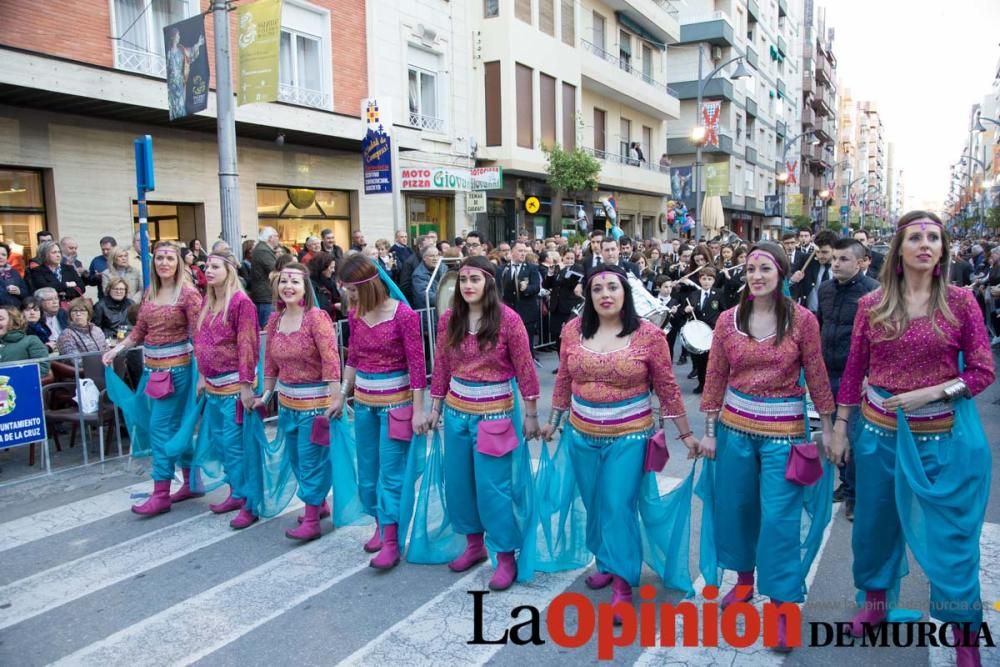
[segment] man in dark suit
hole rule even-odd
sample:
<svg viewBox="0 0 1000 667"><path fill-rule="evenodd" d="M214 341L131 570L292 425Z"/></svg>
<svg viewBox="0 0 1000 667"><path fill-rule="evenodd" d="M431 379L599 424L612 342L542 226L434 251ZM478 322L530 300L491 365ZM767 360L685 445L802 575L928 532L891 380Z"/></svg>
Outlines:
<svg viewBox="0 0 1000 667"><path fill-rule="evenodd" d="M539 294L541 286L541 277L537 265L525 263L528 247L524 242L517 241L513 246L511 252L511 263L501 269L501 296L504 303L514 309L521 317L529 336L529 340L533 342L540 316Z"/></svg>
<svg viewBox="0 0 1000 667"><path fill-rule="evenodd" d="M556 351L559 352L561 344L561 331L564 324L575 316L574 309L583 299L576 294L576 288L583 279L583 270L581 265L576 263L574 251L570 249L563 253L560 264L554 273L543 278L543 286L550 291L549 304L550 322L550 330L552 338L556 341ZM553 373L557 372L556 368Z"/></svg>
<svg viewBox="0 0 1000 667"><path fill-rule="evenodd" d="M598 264L602 262L601 253L601 246L604 236L604 231L596 229L590 232L589 239L590 242L582 257L582 266L586 275Z"/></svg>
<svg viewBox="0 0 1000 667"><path fill-rule="evenodd" d="M859 229L853 233L853 238L863 244L868 251L869 267L866 274L873 279L878 280L885 257L881 254L872 250L873 241L865 229Z"/></svg>
<svg viewBox="0 0 1000 667"><path fill-rule="evenodd" d="M610 237L606 237L601 241L600 252L601 262L592 266L585 263L584 268L585 276L589 276L600 263L618 266L640 278L640 268L635 264L622 257L619 242Z"/></svg>
<svg viewBox="0 0 1000 667"><path fill-rule="evenodd" d="M812 232L807 229L800 229L797 234L798 245L794 249L791 256L789 258L792 269L797 270L801 268L815 249L812 239Z"/></svg>
<svg viewBox="0 0 1000 667"><path fill-rule="evenodd" d="M823 282L833 278L832 265L833 246L837 241L837 235L829 230L824 230L816 236L813 260L809 262L807 266L798 268L790 277L790 290L797 303L806 307L814 313L818 311L817 289Z"/></svg>
<svg viewBox="0 0 1000 667"><path fill-rule="evenodd" d="M701 289L691 292L687 298L687 304L683 312L704 322L714 329L717 320L722 311L722 295L720 291L715 289L716 271L711 267L704 267L699 271L698 278ZM693 393L701 395L703 388L706 374L709 352L701 354L692 354L692 365L699 383Z"/></svg>

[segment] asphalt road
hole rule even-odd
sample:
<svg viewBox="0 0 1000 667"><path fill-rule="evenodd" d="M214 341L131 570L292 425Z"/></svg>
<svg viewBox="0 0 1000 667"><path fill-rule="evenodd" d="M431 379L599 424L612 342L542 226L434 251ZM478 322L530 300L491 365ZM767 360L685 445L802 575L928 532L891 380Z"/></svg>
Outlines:
<svg viewBox="0 0 1000 667"><path fill-rule="evenodd" d="M443 566L403 565L386 574L369 569L361 545L371 531L369 527L332 528L324 521L324 538L301 546L283 537L299 509L239 532L229 530L226 517L211 515L207 505L222 498L223 491L176 505L170 513L150 519L136 518L127 508L151 490L144 463L115 462L62 471L48 478L0 486L0 665L285 665L363 664L368 665L575 665L598 661L597 634L577 648L563 648L554 643L546 627L548 605L557 594L569 591L603 602L610 592L590 592L582 581L591 569L537 576L534 582L481 598L483 639L496 640L512 625L530 620L526 609L513 621L510 612L520 604L541 609L539 637L545 644L471 644L476 601L467 591L486 590L489 567L456 576ZM918 666L955 664L951 649L801 647L786 657L769 651L758 642L746 648L642 648L637 641L613 651L615 663L645 665L815 665L846 664ZM845 621L852 615L850 526L838 504L821 553L810 575L811 586L802 613L804 623ZM986 618L1000 642L1000 612L991 608L1000 598L1000 499L992 494L982 541L982 581ZM994 450L1000 445L1000 389L995 385L979 398L978 406ZM913 559L901 593L902 606L927 611L928 585ZM670 487L688 474L691 465L672 444L674 455L659 481ZM693 381L684 378L690 366L677 366L689 414L698 414ZM692 520L691 572L696 575L700 507L696 500ZM554 354L545 354L540 375L545 395L551 387ZM2 454L0 463L9 470L27 456L22 451ZM679 602L682 594L656 587L657 602ZM1000 650L985 649L984 664L1000 665ZM572 611L565 629L572 634L578 630ZM647 569L642 583L657 584ZM530 637L530 624L515 635ZM702 419L691 420L699 435ZM993 479L1000 477L995 454ZM547 397L540 407L547 414Z"/></svg>

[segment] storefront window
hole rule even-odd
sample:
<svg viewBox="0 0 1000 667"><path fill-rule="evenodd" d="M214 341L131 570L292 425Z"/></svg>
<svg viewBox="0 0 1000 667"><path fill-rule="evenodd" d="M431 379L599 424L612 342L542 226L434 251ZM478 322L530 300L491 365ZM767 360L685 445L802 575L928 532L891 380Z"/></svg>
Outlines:
<svg viewBox="0 0 1000 667"><path fill-rule="evenodd" d="M25 258L33 257L36 250L36 233L45 229L46 221L42 173L38 171L4 169L0 168L0 237L5 243L12 244L12 250L18 252L16 246L23 246L23 250L19 251Z"/></svg>
<svg viewBox="0 0 1000 667"><path fill-rule="evenodd" d="M258 186L257 194L258 227L270 226L276 228L283 245L290 248L301 248L308 236L319 236L322 229L333 229L338 246L346 250L350 245L351 224L350 193L346 191L272 186Z"/></svg>
<svg viewBox="0 0 1000 667"><path fill-rule="evenodd" d="M411 239L432 231L436 232L440 240L449 239L449 223L452 218L453 197L424 197L407 195L406 200L408 231Z"/></svg>
<svg viewBox="0 0 1000 667"><path fill-rule="evenodd" d="M162 240L174 241L186 245L193 239L198 238L206 248L211 245L205 237L203 204L148 201L147 207L148 237L151 245ZM139 214L137 201L133 200L132 208L134 232L139 233Z"/></svg>

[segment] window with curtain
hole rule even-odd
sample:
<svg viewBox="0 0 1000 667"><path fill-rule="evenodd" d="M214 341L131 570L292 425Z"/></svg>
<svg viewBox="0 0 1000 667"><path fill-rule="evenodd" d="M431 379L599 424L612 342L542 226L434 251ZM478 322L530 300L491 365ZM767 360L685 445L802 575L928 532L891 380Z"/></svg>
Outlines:
<svg viewBox="0 0 1000 667"><path fill-rule="evenodd" d="M629 158L629 146L631 142L631 120L624 118L620 118L620 139L619 154L624 158Z"/></svg>
<svg viewBox="0 0 1000 667"><path fill-rule="evenodd" d="M485 83L485 102L486 146L498 146L502 144L501 88L501 65L499 61L484 63Z"/></svg>
<svg viewBox="0 0 1000 667"><path fill-rule="evenodd" d="M592 34L593 44L602 51L606 51L606 41L605 34L606 22L604 16L594 11L593 16L593 36Z"/></svg>
<svg viewBox="0 0 1000 667"><path fill-rule="evenodd" d="M606 111L594 107L594 148L602 157L606 150Z"/></svg>
<svg viewBox="0 0 1000 667"><path fill-rule="evenodd" d="M167 26L182 20L193 14L198 8L193 8L188 0L159 0L151 3L147 0L114 0L114 10L115 50L116 66L122 69L164 77L166 72L164 56L163 29Z"/></svg>
<svg viewBox="0 0 1000 667"><path fill-rule="evenodd" d="M651 82L654 78L653 57L653 51L651 47L644 43L641 45L642 61L642 72L644 77L647 82Z"/></svg>
<svg viewBox="0 0 1000 667"><path fill-rule="evenodd" d="M323 108L329 106L323 85L322 44L318 37L283 28L281 32L279 54L279 98L283 101L301 105Z"/></svg>
<svg viewBox="0 0 1000 667"><path fill-rule="evenodd" d="M529 24L533 24L532 15L532 0L515 0L515 16L516 18Z"/></svg>
<svg viewBox="0 0 1000 667"><path fill-rule="evenodd" d="M544 146L550 146L556 143L556 79L543 73L540 76L540 113L541 140Z"/></svg>
<svg viewBox="0 0 1000 667"><path fill-rule="evenodd" d="M533 89L532 84L533 70L517 62L516 67L516 93L517 145L526 148L534 148L533 125Z"/></svg>
<svg viewBox="0 0 1000 667"><path fill-rule="evenodd" d="M642 131L642 142L641 149L647 161L653 158L653 139L652 128L643 126Z"/></svg>
<svg viewBox="0 0 1000 667"><path fill-rule="evenodd" d="M555 27L554 0L539 0L539 30L551 36L555 36Z"/></svg>
<svg viewBox="0 0 1000 667"><path fill-rule="evenodd" d="M572 150L576 148L576 127L577 123L576 114L576 87L570 84L564 82L562 85L562 147L566 150Z"/></svg>
<svg viewBox="0 0 1000 667"><path fill-rule="evenodd" d="M443 120L439 119L437 97L437 74L411 66L408 71L408 92L410 119L410 124L419 128L439 131L443 130Z"/></svg>
<svg viewBox="0 0 1000 667"><path fill-rule="evenodd" d="M562 40L566 45L574 46L576 42L575 39L575 2L572 0L561 0L561 12Z"/></svg>

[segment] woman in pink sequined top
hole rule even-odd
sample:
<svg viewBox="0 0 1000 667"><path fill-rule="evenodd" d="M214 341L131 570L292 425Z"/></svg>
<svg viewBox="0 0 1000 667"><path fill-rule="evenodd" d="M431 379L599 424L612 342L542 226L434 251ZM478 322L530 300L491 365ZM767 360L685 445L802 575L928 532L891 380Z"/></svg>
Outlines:
<svg viewBox="0 0 1000 667"><path fill-rule="evenodd" d="M646 451L656 426L650 391L660 400L660 439L668 419L672 421L691 458L697 453L697 441L690 430L681 394L672 371L672 361L666 336L658 327L638 317L626 272L616 265L600 264L590 273L583 286L584 306L583 314L563 327L559 366L552 397L553 412L541 435L549 440L568 410L570 421L559 447L568 447L574 473L587 514L587 547L595 555L597 572L587 577L587 586L597 589L612 585L612 603L632 601L632 587L639 584L643 555L639 516L639 501Z"/></svg>
<svg viewBox="0 0 1000 667"><path fill-rule="evenodd" d="M236 529L246 528L258 519L246 505L248 493L244 460L243 411L250 409L255 399L254 388L260 344L256 307L240 286L237 261L229 249L214 252L208 256L205 270L207 293L194 338L194 349L198 364L198 393L206 393L206 400L198 437L221 452L230 493L224 502L209 505L211 511L219 514L239 510L239 514L229 524Z"/></svg>
<svg viewBox="0 0 1000 667"><path fill-rule="evenodd" d="M320 537L321 511L330 512L326 500L331 488L332 472L329 461L330 453L329 429L322 429L320 420L339 418L343 408L343 396L340 389L340 362L335 328L328 314L315 305L313 293L309 286L309 271L304 265L292 261L277 274L273 289L274 309L266 327L266 343L264 357L264 395L255 402L254 408L264 406L275 392L278 398L278 429L286 440L293 470L298 483L298 495L306 507L299 527L285 532L290 539L308 541Z"/></svg>
<svg viewBox="0 0 1000 667"><path fill-rule="evenodd" d="M148 429L153 462L152 473L155 489L147 502L131 507L133 512L147 516L169 511L171 504L202 494L197 490L192 490L191 451L179 459L167 455L165 448L167 441L178 431L185 412L192 408L189 399L193 372L191 339L202 304L201 296L189 283L175 243L163 241L156 244L153 253L154 274L139 311L136 326L122 342L103 356L104 364L111 365L118 354L137 345L142 345L145 371L145 390L151 401ZM171 495L169 491L177 463L181 464L184 481L179 490Z"/></svg>
<svg viewBox="0 0 1000 667"><path fill-rule="evenodd" d="M453 571L462 572L487 558L483 532L497 555L497 567L488 585L495 590L508 589L517 577L515 551L523 544L528 526L519 524L514 510L524 500L514 497L512 478L525 474L522 464L528 463L526 448L512 419L514 412L514 390L512 381L515 377L525 404L523 439L538 435L537 406L539 386L526 329L517 313L500 302L494 267L485 257L471 257L462 262L452 306L439 318L431 393L433 403L428 426L434 429L444 406L445 486L448 511L455 531L466 536L466 550L448 565Z"/></svg>
<svg viewBox="0 0 1000 667"><path fill-rule="evenodd" d="M913 211L901 217L880 275L882 288L860 299L849 354L840 386L831 458L854 457L857 479L856 504L852 542L855 586L865 592L866 604L852 620L852 633L860 637L867 625L881 623L887 615L886 592L898 586L907 545L929 578L932 616L944 622L966 625L954 628L958 665L980 664L974 643L982 617L979 581L979 540L989 492L990 448L983 435L973 404L967 399L985 390L995 379L995 367L982 314L970 290L949 285L950 241L941 220L931 212ZM862 428L852 437L852 449L848 451L847 424L854 408L860 404Z"/></svg>
<svg viewBox="0 0 1000 667"><path fill-rule="evenodd" d="M423 390L426 386L426 371L419 316L407 304L389 296L389 288L383 281L374 262L362 254L355 254L345 259L340 269L340 277L352 306L348 315L351 337L343 384L347 394L354 388L354 422L357 447L359 493L365 513L376 518L375 533L363 548L370 553L378 552L369 564L376 569L391 569L400 561L398 526L400 522L400 501L408 452L411 446L425 446L426 439L414 438L424 433L426 424L423 407Z"/></svg>
<svg viewBox="0 0 1000 667"><path fill-rule="evenodd" d="M713 516L717 566L738 572L737 585L726 593L721 606L750 601L755 585L776 604L804 601L804 575L808 570L823 530L801 531L809 535L804 549L800 541L800 518L808 498L803 485L785 478L790 458L802 455L818 473L823 467L817 452L810 446L797 444L810 439L804 396L806 388L798 384L801 370L822 422L824 444L830 440L835 406L821 350L819 325L813 314L783 294L783 281L789 274L789 261L781 246L767 241L757 243L746 256L746 286L736 307L723 312L716 322L701 407L706 416L706 427L699 451L711 460L714 476L713 501L706 503L702 530L711 530ZM782 616L775 650L790 651ZM716 581L716 572L702 572L708 581ZM826 468L820 488L832 479Z"/></svg>

